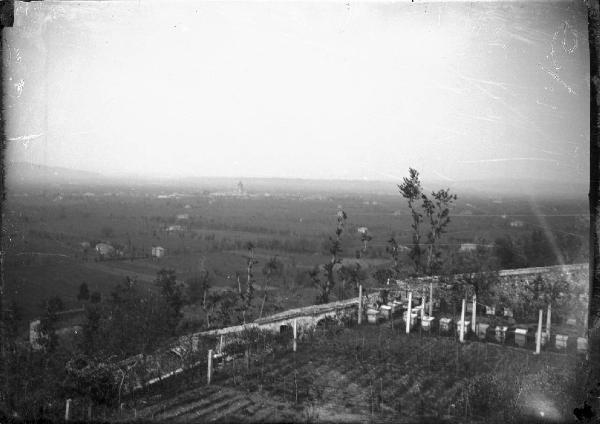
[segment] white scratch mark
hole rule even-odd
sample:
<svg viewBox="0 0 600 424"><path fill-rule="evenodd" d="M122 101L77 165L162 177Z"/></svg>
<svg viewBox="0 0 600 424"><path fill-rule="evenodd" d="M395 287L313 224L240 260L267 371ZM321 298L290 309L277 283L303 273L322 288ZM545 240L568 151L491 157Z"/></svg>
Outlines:
<svg viewBox="0 0 600 424"><path fill-rule="evenodd" d="M558 108L559 107L555 106L541 102L537 99L536 100L536 104L543 106L545 106L551 108L553 110L557 110Z"/></svg>
<svg viewBox="0 0 600 424"><path fill-rule="evenodd" d="M44 134L42 133L38 134L34 134L21 136L17 137L12 137L6 139L9 141L30 141L40 137Z"/></svg>
<svg viewBox="0 0 600 424"><path fill-rule="evenodd" d="M19 98L22 94L23 89L25 84L25 80L21 79L16 83L14 83L15 88L17 92L17 98Z"/></svg>
<svg viewBox="0 0 600 424"><path fill-rule="evenodd" d="M459 161L459 163L469 164L472 163L480 163L499 162L522 161L534 161L553 162L557 164L559 163L557 160L531 157L518 157L516 158L501 158L483 159L477 160Z"/></svg>

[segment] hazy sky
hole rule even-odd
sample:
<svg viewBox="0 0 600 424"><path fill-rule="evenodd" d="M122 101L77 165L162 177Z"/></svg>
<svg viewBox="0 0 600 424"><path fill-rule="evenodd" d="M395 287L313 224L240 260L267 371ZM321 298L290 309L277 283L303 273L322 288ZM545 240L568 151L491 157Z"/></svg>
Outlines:
<svg viewBox="0 0 600 424"><path fill-rule="evenodd" d="M7 131L9 139L8 159L101 172L167 175L395 179L405 175L409 166L417 167L425 175L448 181L512 177L587 182L589 175L589 66L586 10L583 3L492 3L326 2L169 2L130 1L16 3L14 27L6 31L4 54Z"/></svg>

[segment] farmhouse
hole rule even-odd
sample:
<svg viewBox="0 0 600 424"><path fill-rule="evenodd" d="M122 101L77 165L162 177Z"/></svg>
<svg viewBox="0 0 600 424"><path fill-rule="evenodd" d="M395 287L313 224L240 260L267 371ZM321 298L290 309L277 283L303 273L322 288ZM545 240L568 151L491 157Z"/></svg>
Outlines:
<svg viewBox="0 0 600 424"><path fill-rule="evenodd" d="M107 243L100 243L96 244L95 249L99 255L103 257L112 255L115 251L115 248L111 245Z"/></svg>
<svg viewBox="0 0 600 424"><path fill-rule="evenodd" d="M161 258L163 257L165 253L165 249L163 247L159 246L154 246L152 247L151 256L154 258Z"/></svg>
<svg viewBox="0 0 600 424"><path fill-rule="evenodd" d="M474 243L462 243L460 247L460 251L462 252L466 252L473 251L477 249L477 245Z"/></svg>

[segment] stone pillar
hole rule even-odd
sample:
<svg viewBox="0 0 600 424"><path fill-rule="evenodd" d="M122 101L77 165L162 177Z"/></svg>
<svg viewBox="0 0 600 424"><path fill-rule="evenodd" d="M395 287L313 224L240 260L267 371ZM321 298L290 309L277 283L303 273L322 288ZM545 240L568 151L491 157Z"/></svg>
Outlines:
<svg viewBox="0 0 600 424"><path fill-rule="evenodd" d="M471 328L474 334L476 331L476 306L477 304L476 299L476 295L473 295L472 305L473 303L472 310L472 321Z"/></svg>
<svg viewBox="0 0 600 424"><path fill-rule="evenodd" d="M71 407L72 403L72 399L70 398L66 400L65 411L65 421L69 421L70 419Z"/></svg>
<svg viewBox="0 0 600 424"><path fill-rule="evenodd" d="M432 317L433 315L433 284L434 283L430 282L430 286L429 301L429 316Z"/></svg>
<svg viewBox="0 0 600 424"><path fill-rule="evenodd" d="M462 344L464 342L465 326L465 319L466 303L466 299L463 299L462 302L461 319L460 330L459 339Z"/></svg>
<svg viewBox="0 0 600 424"><path fill-rule="evenodd" d="M362 285L359 285L359 296L358 315L358 324L360 325L362 322L362 317L363 313L362 308Z"/></svg>
<svg viewBox="0 0 600 424"><path fill-rule="evenodd" d="M412 299L412 292L409 292L408 295L408 304L407 313L406 330L406 334L409 334L410 332L411 317L412 311L411 307Z"/></svg>
<svg viewBox="0 0 600 424"><path fill-rule="evenodd" d="M293 324L293 351L296 352L297 348L297 319L294 319Z"/></svg>
<svg viewBox="0 0 600 424"><path fill-rule="evenodd" d="M209 386L211 382L212 372L212 367L213 351L211 348L208 352L208 357L207 376L207 383Z"/></svg>
<svg viewBox="0 0 600 424"><path fill-rule="evenodd" d="M546 330L548 339L548 343L550 341L551 331L551 304L548 304L547 314L546 325Z"/></svg>
<svg viewBox="0 0 600 424"><path fill-rule="evenodd" d="M539 313L538 328L536 338L536 349L535 354L540 354L541 347L542 331L543 310L541 309L540 308Z"/></svg>

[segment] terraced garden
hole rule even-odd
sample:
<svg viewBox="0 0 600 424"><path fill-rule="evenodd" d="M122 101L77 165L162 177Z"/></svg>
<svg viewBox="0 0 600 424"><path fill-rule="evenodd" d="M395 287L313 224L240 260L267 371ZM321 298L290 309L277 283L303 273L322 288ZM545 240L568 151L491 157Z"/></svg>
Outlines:
<svg viewBox="0 0 600 424"><path fill-rule="evenodd" d="M200 422L215 421L238 422L316 422L321 421L366 422L428 422L434 421L505 422L538 419L563 421L572 417L571 412L579 403L578 394L583 372L577 355L545 352L537 356L526 350L475 341L460 344L453 338L416 332L408 336L402 332L402 320L397 320L393 329L391 323L347 328L336 326L320 329L300 341L297 352L292 352L291 341L251 356L248 360L241 356L224 364L217 364L211 385L206 385L205 369L193 369L194 381L189 388L171 391L160 389L161 396L138 397L120 418L176 422Z"/></svg>

